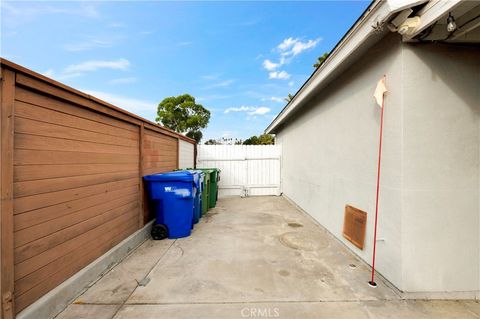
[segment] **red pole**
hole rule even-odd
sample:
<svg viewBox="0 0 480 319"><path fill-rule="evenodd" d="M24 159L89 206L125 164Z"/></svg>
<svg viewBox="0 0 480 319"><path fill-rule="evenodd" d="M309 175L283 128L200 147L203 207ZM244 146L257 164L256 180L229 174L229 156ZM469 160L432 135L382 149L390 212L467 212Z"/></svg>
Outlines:
<svg viewBox="0 0 480 319"><path fill-rule="evenodd" d="M377 235L378 210L379 202L380 175L381 171L381 161L382 149L383 131L384 109L385 107L384 102L384 98L382 97L381 117L380 128L379 148L378 159L377 173L376 196L375 211L374 234L373 250L372 259L372 267L371 280L369 284L374 287L376 286L374 279L375 271L375 267Z"/></svg>

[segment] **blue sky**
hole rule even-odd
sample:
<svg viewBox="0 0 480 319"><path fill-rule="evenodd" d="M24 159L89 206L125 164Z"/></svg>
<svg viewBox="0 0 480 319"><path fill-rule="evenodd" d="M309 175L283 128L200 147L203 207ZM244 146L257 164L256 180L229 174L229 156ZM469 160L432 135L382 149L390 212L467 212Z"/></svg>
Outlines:
<svg viewBox="0 0 480 319"><path fill-rule="evenodd" d="M289 93L294 94L314 70L312 66L318 56L330 51L368 5L370 1L267 2L31 2L1 2L1 56L80 90L84 91L151 120L155 120L157 104L165 97L187 93L191 94L212 113L209 126L204 132L204 139L225 137L242 138L260 134L285 105L283 98Z"/></svg>

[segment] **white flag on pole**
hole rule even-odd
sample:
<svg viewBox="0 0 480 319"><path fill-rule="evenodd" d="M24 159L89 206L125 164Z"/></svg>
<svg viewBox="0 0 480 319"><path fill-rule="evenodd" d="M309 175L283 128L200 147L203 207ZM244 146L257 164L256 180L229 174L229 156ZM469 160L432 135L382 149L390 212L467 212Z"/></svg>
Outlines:
<svg viewBox="0 0 480 319"><path fill-rule="evenodd" d="M377 104L381 107L383 107L383 103L384 95L387 91L387 89L385 83L385 76L383 76L378 82L375 90L374 97L376 101Z"/></svg>

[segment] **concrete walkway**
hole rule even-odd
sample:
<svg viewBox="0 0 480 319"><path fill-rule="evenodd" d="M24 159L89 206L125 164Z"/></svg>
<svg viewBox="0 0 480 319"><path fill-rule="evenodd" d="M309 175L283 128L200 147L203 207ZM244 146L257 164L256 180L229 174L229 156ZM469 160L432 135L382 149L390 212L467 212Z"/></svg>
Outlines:
<svg viewBox="0 0 480 319"><path fill-rule="evenodd" d="M402 301L398 294L380 279L378 288L372 289L366 283L369 277L369 269L344 247L306 216L281 197L223 198L195 228L191 237L177 240L148 241L143 244L121 263L95 283L61 314L56 318L142 318L189 318L289 318L351 318L355 319L370 318L480 318L480 303L472 301Z"/></svg>

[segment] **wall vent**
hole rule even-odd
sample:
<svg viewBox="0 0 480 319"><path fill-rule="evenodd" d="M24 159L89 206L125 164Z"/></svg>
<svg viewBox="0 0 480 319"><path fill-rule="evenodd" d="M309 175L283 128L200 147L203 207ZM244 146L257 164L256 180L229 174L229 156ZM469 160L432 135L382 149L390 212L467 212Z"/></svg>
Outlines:
<svg viewBox="0 0 480 319"><path fill-rule="evenodd" d="M366 229L367 213L363 211L349 205L346 205L345 208L344 223L343 232L343 236L357 247L363 250L364 246L365 237Z"/></svg>

